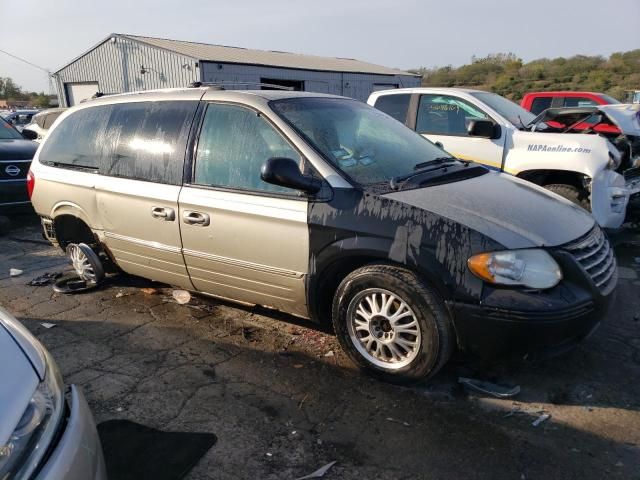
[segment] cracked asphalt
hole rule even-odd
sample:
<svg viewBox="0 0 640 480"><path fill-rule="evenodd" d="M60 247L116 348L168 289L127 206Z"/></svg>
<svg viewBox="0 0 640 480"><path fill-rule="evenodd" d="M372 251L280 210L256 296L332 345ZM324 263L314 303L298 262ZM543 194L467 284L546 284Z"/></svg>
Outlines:
<svg viewBox="0 0 640 480"><path fill-rule="evenodd" d="M616 249L621 269L617 303L603 326L578 348L558 358L533 363L517 361L483 364L463 359L456 359L428 384L407 389L381 383L359 372L341 352L335 338L303 321L261 309L239 307L195 296L189 305L178 305L171 296L171 288L124 276L114 277L103 287L87 293L70 295L56 294L50 287L29 287L25 283L42 273L71 270L63 254L41 240L37 219L26 217L17 220L9 237L0 237L0 304L15 315L53 352L67 382L82 386L97 422L119 418L170 431L213 432L219 439L186 478L191 479L293 479L310 473L333 460L337 461L324 479L561 479L640 478L640 234L628 233ZM457 381L459 376L479 378L522 387L515 399L499 400L466 391ZM542 412L552 416L535 428L532 423ZM10 267L25 271L19 277L9 277ZM55 328L45 329L42 322L56 323Z"/></svg>

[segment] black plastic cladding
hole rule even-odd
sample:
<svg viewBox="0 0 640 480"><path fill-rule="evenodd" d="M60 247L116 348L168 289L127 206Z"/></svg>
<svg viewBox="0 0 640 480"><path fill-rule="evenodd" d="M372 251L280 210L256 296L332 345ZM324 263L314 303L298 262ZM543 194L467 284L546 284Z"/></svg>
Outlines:
<svg viewBox="0 0 640 480"><path fill-rule="evenodd" d="M333 199L326 202L309 202L308 219L310 234L310 262L307 289L311 318L320 322L326 322L326 304L332 292L327 291L326 273L342 262L375 261L388 262L405 266L417 272L433 284L446 298L461 301L479 301L483 283L467 269L467 259L475 253L505 248L487 237L459 223L441 216L407 204L356 189L334 189Z"/></svg>

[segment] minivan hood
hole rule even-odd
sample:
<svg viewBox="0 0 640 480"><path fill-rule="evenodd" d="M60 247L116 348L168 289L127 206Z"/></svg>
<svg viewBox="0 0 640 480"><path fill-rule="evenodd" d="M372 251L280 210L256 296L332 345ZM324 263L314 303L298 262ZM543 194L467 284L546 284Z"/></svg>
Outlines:
<svg viewBox="0 0 640 480"><path fill-rule="evenodd" d="M28 160L32 159L39 145L35 142L29 140L15 139L0 139L0 160Z"/></svg>
<svg viewBox="0 0 640 480"><path fill-rule="evenodd" d="M457 222L481 233L510 249L562 245L578 238L592 229L595 223L592 217L584 210L563 198L531 183L502 173L491 172L479 177L446 184L384 194L385 197L417 207Z"/></svg>
<svg viewBox="0 0 640 480"><path fill-rule="evenodd" d="M40 380L31 361L18 341L7 327L9 323L16 322L0 308L0 367L0 413L0 446L5 445L17 425L37 387ZM8 318L9 322L5 323Z"/></svg>

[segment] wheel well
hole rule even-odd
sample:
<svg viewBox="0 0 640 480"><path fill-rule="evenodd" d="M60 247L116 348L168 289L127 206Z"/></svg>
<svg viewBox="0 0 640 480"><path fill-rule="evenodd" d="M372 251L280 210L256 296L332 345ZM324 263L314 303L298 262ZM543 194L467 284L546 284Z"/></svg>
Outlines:
<svg viewBox="0 0 640 480"><path fill-rule="evenodd" d="M585 186L583 181L584 175L577 172L558 170L530 170L528 171L520 172L517 177L531 182L541 186L553 184L562 184L571 185L581 190L583 190Z"/></svg>
<svg viewBox="0 0 640 480"><path fill-rule="evenodd" d="M62 215L54 218L54 226L56 237L61 248L65 249L69 243L85 243L90 245L96 243L96 239L90 227L83 221L77 217L70 215Z"/></svg>
<svg viewBox="0 0 640 480"><path fill-rule="evenodd" d="M335 261L323 270L314 288L315 294L311 295L311 316L322 324L327 325L331 325L332 305L334 296L341 282L352 272L366 265L374 263L393 265L413 272L427 282L445 299L449 296L444 286L434 278L422 272L417 271L409 266L403 264L399 264L383 258L365 255L363 256L356 255L349 257L340 259Z"/></svg>

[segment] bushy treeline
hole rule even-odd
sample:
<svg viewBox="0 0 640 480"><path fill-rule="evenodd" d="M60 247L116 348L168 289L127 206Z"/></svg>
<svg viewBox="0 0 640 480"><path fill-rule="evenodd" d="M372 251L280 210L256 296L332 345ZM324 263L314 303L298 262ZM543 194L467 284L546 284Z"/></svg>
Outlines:
<svg viewBox="0 0 640 480"><path fill-rule="evenodd" d="M36 92L29 92L23 91L10 77L0 77L0 99L28 101L31 105L45 108L49 106L50 101L50 97L43 92L38 93Z"/></svg>
<svg viewBox="0 0 640 480"><path fill-rule="evenodd" d="M423 86L470 87L493 91L515 100L520 100L524 93L531 91L556 90L581 90L603 92L624 101L626 90L640 90L640 49L624 52L614 53L610 57L577 55L569 58L540 59L525 63L513 53L504 53L492 54L482 58L472 57L472 63L455 68L451 66L432 68L422 68L414 71L423 75Z"/></svg>

